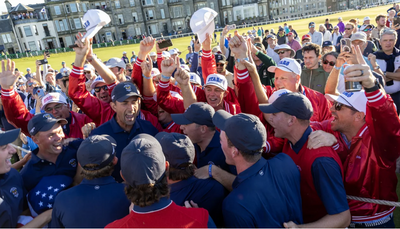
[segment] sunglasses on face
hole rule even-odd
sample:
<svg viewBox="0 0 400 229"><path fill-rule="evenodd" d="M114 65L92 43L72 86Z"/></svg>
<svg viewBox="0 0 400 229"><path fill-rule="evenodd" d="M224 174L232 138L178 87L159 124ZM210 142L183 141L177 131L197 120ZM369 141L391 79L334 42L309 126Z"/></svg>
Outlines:
<svg viewBox="0 0 400 229"><path fill-rule="evenodd" d="M225 65L223 64L216 64L216 66L220 66L223 67Z"/></svg>
<svg viewBox="0 0 400 229"><path fill-rule="evenodd" d="M48 113L49 113L53 111L54 110L55 111L59 111L62 107L64 104L57 104L59 105L55 105L54 107L48 107L44 110Z"/></svg>
<svg viewBox="0 0 400 229"><path fill-rule="evenodd" d="M132 69L128 69L128 72L132 72L134 70Z"/></svg>
<svg viewBox="0 0 400 229"><path fill-rule="evenodd" d="M105 90L106 92L108 89L107 85L103 85L105 86L97 87L94 88L95 92L97 92L97 93L101 91L101 89Z"/></svg>
<svg viewBox="0 0 400 229"><path fill-rule="evenodd" d="M372 31L372 28L368 28L370 29L364 29L364 32Z"/></svg>
<svg viewBox="0 0 400 229"><path fill-rule="evenodd" d="M91 72L89 71L84 71L84 74L91 74Z"/></svg>
<svg viewBox="0 0 400 229"><path fill-rule="evenodd" d="M345 30L352 30L352 28L345 28Z"/></svg>
<svg viewBox="0 0 400 229"><path fill-rule="evenodd" d="M316 26L309 26L309 28L314 28Z"/></svg>
<svg viewBox="0 0 400 229"><path fill-rule="evenodd" d="M333 104L336 111L340 111L341 110L343 106L348 108L354 111L357 111L358 112L354 107L345 105L341 103L335 101L334 104Z"/></svg>
<svg viewBox="0 0 400 229"><path fill-rule="evenodd" d="M278 51L277 53L278 55L283 54L287 51Z"/></svg>
<svg viewBox="0 0 400 229"><path fill-rule="evenodd" d="M36 85L36 83L28 83L28 87L33 87L31 86Z"/></svg>
<svg viewBox="0 0 400 229"><path fill-rule="evenodd" d="M334 66L335 64L335 62L333 61L329 61L325 60L324 62L323 60L323 64L327 65L328 63L330 66Z"/></svg>

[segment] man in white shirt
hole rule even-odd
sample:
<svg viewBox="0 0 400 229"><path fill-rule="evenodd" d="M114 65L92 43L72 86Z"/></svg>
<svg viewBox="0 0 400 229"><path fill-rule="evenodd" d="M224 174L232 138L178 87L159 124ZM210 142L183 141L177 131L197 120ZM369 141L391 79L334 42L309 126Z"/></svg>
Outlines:
<svg viewBox="0 0 400 229"><path fill-rule="evenodd" d="M322 46L323 39L323 35L322 33L315 30L315 24L314 22L310 22L309 25L309 33L308 33L311 37L311 42L320 46Z"/></svg>
<svg viewBox="0 0 400 229"><path fill-rule="evenodd" d="M267 36L267 40L268 46L266 49L268 57L269 56L276 62L274 63L279 63L280 59L279 55L274 51L274 49L277 43L276 42L276 37L273 35L271 34Z"/></svg>

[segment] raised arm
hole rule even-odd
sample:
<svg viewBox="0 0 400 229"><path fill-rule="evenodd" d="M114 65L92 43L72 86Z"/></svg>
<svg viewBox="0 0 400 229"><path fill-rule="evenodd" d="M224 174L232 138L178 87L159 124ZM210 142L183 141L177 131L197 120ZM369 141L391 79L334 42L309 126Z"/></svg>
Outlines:
<svg viewBox="0 0 400 229"><path fill-rule="evenodd" d="M190 80L190 76L189 73L181 68L178 68L176 72L175 73L175 78L179 85L183 99L184 103L184 108L186 109L192 104L198 101L195 94L189 81Z"/></svg>
<svg viewBox="0 0 400 229"><path fill-rule="evenodd" d="M345 52L341 52L338 57L336 61L336 63L334 67L330 73L327 80L325 88L325 94L329 94L338 95L340 94L338 90L337 89L339 81L340 68L341 68L346 61L345 58Z"/></svg>
<svg viewBox="0 0 400 229"><path fill-rule="evenodd" d="M86 61L87 59L91 65L95 68L97 72L104 80L106 84L114 84L116 81L116 77L112 71L108 67L107 68L103 62L96 58L94 58L92 46L91 43L92 43L90 40L90 44L88 47L88 53L86 57Z"/></svg>
<svg viewBox="0 0 400 229"><path fill-rule="evenodd" d="M201 59L202 75L205 83L208 76L208 75L217 73L216 72L216 64L214 54L213 56L211 48L212 36L208 34L206 36L206 40L202 42L203 50L203 55Z"/></svg>
<svg viewBox="0 0 400 229"><path fill-rule="evenodd" d="M38 81L38 85L40 86L44 86L44 84L41 73L41 68L40 61L38 60L36 60L36 76L32 77Z"/></svg>
<svg viewBox="0 0 400 229"><path fill-rule="evenodd" d="M152 64L150 61L144 60L143 61L141 64L141 66L143 77L143 90L142 92L144 97L152 97L156 91L154 86L152 76L151 78ZM151 60L149 56L148 55L148 60Z"/></svg>
<svg viewBox="0 0 400 229"><path fill-rule="evenodd" d="M222 33L221 37L220 35L220 40L219 45L221 50L224 56L226 52L225 41L226 36L228 33L229 32L228 25L226 25L223 30Z"/></svg>

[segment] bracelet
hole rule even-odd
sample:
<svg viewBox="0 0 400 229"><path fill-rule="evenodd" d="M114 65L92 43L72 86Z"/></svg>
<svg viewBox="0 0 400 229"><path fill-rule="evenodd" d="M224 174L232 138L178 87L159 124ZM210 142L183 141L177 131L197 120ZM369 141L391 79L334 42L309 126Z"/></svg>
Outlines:
<svg viewBox="0 0 400 229"><path fill-rule="evenodd" d="M247 57L245 58L239 59L238 57L237 62L239 63L244 60L249 61L249 58Z"/></svg>
<svg viewBox="0 0 400 229"><path fill-rule="evenodd" d="M341 67L336 67L336 65L332 66L335 68L333 69L340 70Z"/></svg>
<svg viewBox="0 0 400 229"><path fill-rule="evenodd" d="M209 164L208 172L209 174L209 178L210 178L214 177L212 175L212 164Z"/></svg>
<svg viewBox="0 0 400 229"><path fill-rule="evenodd" d="M365 92L370 93L368 92L373 92L380 89L380 85L378 81L376 80L375 79L375 84L374 86L370 88L366 88L364 87Z"/></svg>
<svg viewBox="0 0 400 229"><path fill-rule="evenodd" d="M161 73L162 78L168 80L170 80L171 77L169 75L168 77L162 74Z"/></svg>
<svg viewBox="0 0 400 229"><path fill-rule="evenodd" d="M90 62L93 61L94 57L98 58L97 57L95 53L94 55L93 53L92 58L88 59L88 58L86 59Z"/></svg>
<svg viewBox="0 0 400 229"><path fill-rule="evenodd" d="M176 79L174 85L177 86L178 85L178 81L177 83Z"/></svg>
<svg viewBox="0 0 400 229"><path fill-rule="evenodd" d="M143 78L150 80L151 79L151 75L150 77L147 77L143 74L142 73Z"/></svg>

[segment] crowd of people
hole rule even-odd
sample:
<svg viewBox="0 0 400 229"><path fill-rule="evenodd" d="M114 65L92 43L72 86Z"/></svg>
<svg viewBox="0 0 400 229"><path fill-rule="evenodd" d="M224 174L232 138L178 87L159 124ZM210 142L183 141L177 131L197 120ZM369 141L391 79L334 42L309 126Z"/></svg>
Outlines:
<svg viewBox="0 0 400 229"><path fill-rule="evenodd" d="M284 23L276 35L272 29L254 28L243 34L224 28L217 46L213 47L215 10L203 8L195 12L191 20L192 31L198 35L188 44L188 53L184 57L176 47L159 48L162 41L146 36L140 43L139 50L102 62L95 54L89 38L76 34L75 60L70 68L63 61L61 69L57 70L47 62L36 61L36 69L23 74L11 60L2 61L0 77L1 94L0 171L0 227L104 227L113 228L146 227L162 228L167 227L287 227L331 227L394 227L393 206L347 199L347 195L376 200L397 201L396 161L400 155L400 121L398 116L400 104L400 56L398 36L400 28L396 21L399 6L395 5L386 13L372 19L367 15L361 24L356 18L346 22L339 18L339 23L334 27L328 18L324 24L308 23L309 34L298 34L291 25Z"/></svg>

